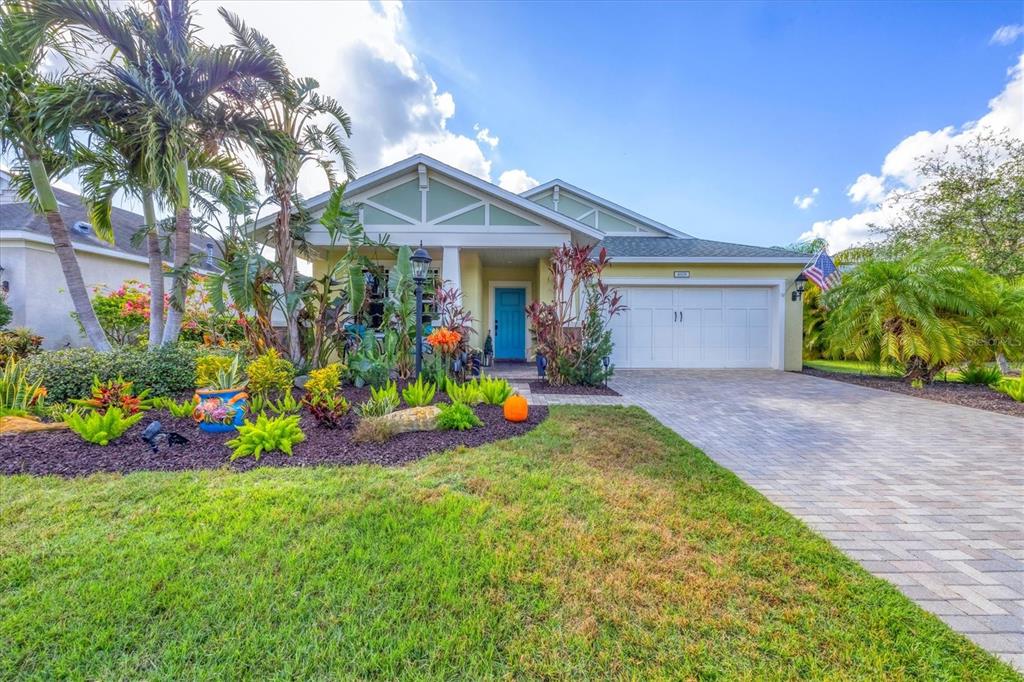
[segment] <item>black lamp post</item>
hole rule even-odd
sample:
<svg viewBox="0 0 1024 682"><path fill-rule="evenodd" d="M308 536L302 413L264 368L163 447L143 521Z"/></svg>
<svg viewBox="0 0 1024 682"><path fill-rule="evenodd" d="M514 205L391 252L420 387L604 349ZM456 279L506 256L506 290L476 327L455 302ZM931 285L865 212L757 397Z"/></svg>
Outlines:
<svg viewBox="0 0 1024 682"><path fill-rule="evenodd" d="M795 278L794 285L794 290L791 297L791 301L797 301L801 299L805 288L805 284L808 279L803 271Z"/></svg>
<svg viewBox="0 0 1024 682"><path fill-rule="evenodd" d="M416 306L416 338L415 361L415 373L418 378L422 367L422 343L423 291L423 286L426 280L428 267L432 259L429 254L423 247L421 242L419 248L411 255L413 280L415 284Z"/></svg>

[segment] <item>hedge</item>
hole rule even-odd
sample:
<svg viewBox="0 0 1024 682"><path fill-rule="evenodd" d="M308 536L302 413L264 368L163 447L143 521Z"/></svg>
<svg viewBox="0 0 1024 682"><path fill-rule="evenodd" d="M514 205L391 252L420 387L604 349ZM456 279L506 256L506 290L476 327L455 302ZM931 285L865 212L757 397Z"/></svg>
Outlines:
<svg viewBox="0 0 1024 682"><path fill-rule="evenodd" d="M209 352L181 346L173 346L150 350L134 348L121 348L106 352L98 352L90 348L77 348L42 352L25 359L27 375L31 381L41 381L46 388L48 402L65 402L73 398L81 398L89 395L94 375L103 381L119 378L133 382L137 392L149 388L152 396L174 396L194 388L196 372L196 357Z"/></svg>

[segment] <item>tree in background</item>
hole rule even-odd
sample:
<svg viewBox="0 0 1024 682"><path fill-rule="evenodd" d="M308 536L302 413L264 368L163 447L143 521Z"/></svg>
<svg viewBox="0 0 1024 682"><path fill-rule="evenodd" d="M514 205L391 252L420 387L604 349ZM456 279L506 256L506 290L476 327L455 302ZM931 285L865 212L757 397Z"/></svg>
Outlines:
<svg viewBox="0 0 1024 682"><path fill-rule="evenodd" d="M13 2L0 7L0 152L13 154L17 168L15 175L30 178L32 205L45 216L73 306L91 345L97 350L109 350L110 346L91 304L70 237L51 184L51 174L66 172L74 141L71 135L77 110L86 103L86 91L69 78L48 79L40 75L40 64L52 34L44 28L36 27L26 20L28 14L21 4Z"/></svg>
<svg viewBox="0 0 1024 682"><path fill-rule="evenodd" d="M319 83L311 78L295 78L289 72L279 52L263 34L249 27L235 14L221 7L219 12L231 29L237 49L261 56L266 61L276 64L282 78L276 82L254 79L246 81L242 89L267 127L277 137L259 136L252 139L252 147L266 170L266 187L277 206L272 244L280 271L281 286L284 295L288 354L294 362L300 360L299 297L296 293L296 242L301 242L311 223L302 213L298 196L298 178L307 163L322 168L333 191L337 184L334 168L334 156L341 159L347 179L355 178L354 162L346 141L352 134L350 117L336 100L319 92Z"/></svg>
<svg viewBox="0 0 1024 682"><path fill-rule="evenodd" d="M896 196L893 200L898 217L891 225L875 226L897 252L904 252L937 243L959 251L972 263L992 274L1009 279L1024 276L1024 141L1009 135L988 133L922 162L918 172L926 179L921 189Z"/></svg>

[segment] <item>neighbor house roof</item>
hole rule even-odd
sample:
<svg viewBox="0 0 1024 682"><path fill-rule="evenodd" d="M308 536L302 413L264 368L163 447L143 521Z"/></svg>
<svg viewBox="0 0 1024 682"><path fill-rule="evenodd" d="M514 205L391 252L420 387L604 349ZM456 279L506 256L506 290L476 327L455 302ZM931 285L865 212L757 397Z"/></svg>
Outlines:
<svg viewBox="0 0 1024 682"><path fill-rule="evenodd" d="M751 246L696 238L633 236L606 236L598 245L607 249L607 255L620 262L632 260L655 262L660 260L666 262L680 261L699 262L703 261L718 262L734 258L737 262L756 262L805 263L808 255L780 248Z"/></svg>
<svg viewBox="0 0 1024 682"><path fill-rule="evenodd" d="M74 243L142 257L148 257L145 241L136 246L132 245L132 237L145 223L144 216L113 206L111 210L111 219L114 236L114 244L98 238L91 227L89 213L80 196L72 191L53 188L60 207L60 211ZM32 205L26 201L18 199L11 190L3 191L0 203L0 228L7 230L22 230L49 238L50 232L45 216L34 211ZM192 234L191 239L191 252L205 257L207 243L218 244L217 240L202 234ZM78 223L90 225L87 232L75 228Z"/></svg>

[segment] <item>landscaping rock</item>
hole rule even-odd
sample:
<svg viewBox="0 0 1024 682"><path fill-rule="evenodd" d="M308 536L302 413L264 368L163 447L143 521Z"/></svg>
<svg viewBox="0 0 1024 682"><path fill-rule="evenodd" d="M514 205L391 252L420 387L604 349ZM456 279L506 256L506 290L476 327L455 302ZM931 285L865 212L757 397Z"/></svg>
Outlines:
<svg viewBox="0 0 1024 682"><path fill-rule="evenodd" d="M294 380L294 387L300 389L304 389L305 386L309 379L309 375L299 375Z"/></svg>
<svg viewBox="0 0 1024 682"><path fill-rule="evenodd" d="M44 423L33 417L7 416L0 417L0 435L10 435L43 431L49 431L65 429L69 428L67 424L63 422Z"/></svg>
<svg viewBox="0 0 1024 682"><path fill-rule="evenodd" d="M410 408L396 411L379 418L383 421L389 423L396 433L403 433L415 431L428 431L436 429L436 422L440 409L435 405Z"/></svg>

